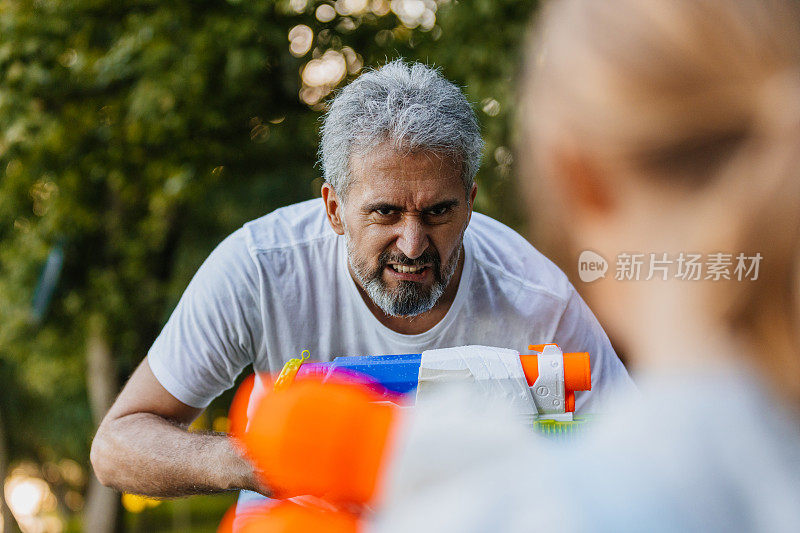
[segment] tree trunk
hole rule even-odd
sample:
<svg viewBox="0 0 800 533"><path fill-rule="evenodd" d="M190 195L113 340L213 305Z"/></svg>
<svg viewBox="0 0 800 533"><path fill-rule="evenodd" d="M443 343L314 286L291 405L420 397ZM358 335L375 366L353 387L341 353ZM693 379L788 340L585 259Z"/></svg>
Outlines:
<svg viewBox="0 0 800 533"><path fill-rule="evenodd" d="M97 428L110 407L117 392L117 380L110 348L103 318L99 315L94 315L89 319L87 342L87 390L94 423ZM119 493L102 485L92 473L89 483L84 512L84 530L96 533L113 533L120 504Z"/></svg>

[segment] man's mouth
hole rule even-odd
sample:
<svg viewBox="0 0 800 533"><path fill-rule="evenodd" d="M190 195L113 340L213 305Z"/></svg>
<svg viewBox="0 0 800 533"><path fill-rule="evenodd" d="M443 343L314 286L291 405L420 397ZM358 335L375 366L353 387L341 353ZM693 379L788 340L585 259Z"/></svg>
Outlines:
<svg viewBox="0 0 800 533"><path fill-rule="evenodd" d="M386 269L389 273L389 275L400 280L422 282L428 280L431 270L430 265L406 265L393 263L387 265Z"/></svg>
<svg viewBox="0 0 800 533"><path fill-rule="evenodd" d="M404 273L420 273L425 270L428 266L413 266L394 264L389 265L395 272Z"/></svg>

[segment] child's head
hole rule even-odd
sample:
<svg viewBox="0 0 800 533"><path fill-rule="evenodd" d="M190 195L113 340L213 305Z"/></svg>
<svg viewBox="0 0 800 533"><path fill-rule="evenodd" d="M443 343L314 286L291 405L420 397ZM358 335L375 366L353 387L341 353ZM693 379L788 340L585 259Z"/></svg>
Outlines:
<svg viewBox="0 0 800 533"><path fill-rule="evenodd" d="M557 241L569 243L567 270L574 271L579 250L590 249L602 254L612 265L605 279L584 287L591 304L614 333L624 337L637 311L623 305L638 300L629 294L648 290L684 292L689 300L703 294L699 307L685 310L686 315L711 316L754 343L770 377L795 398L800 398L800 351L796 340L798 276L800 241L800 33L798 7L793 0L556 0L546 4L531 42L520 99L521 169L525 191L539 210L534 233L557 234ZM758 281L681 281L674 279L675 263L668 282L646 281L646 269L638 281L614 281L614 260L623 252L677 256L681 253L732 253L731 275L739 252L762 256Z"/></svg>

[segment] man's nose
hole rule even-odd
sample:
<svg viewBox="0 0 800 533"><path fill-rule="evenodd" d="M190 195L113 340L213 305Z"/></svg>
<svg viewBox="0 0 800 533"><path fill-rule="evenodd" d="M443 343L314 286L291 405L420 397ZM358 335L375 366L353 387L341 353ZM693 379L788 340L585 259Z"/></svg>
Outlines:
<svg viewBox="0 0 800 533"><path fill-rule="evenodd" d="M404 217L399 226L396 244L399 250L410 259L416 259L427 249L429 242L425 227L422 221L417 217Z"/></svg>

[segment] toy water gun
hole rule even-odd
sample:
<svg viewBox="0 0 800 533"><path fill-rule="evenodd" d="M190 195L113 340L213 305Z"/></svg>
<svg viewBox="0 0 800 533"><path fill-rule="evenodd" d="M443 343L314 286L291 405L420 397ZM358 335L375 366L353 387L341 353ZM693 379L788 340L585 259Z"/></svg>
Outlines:
<svg viewBox="0 0 800 533"><path fill-rule="evenodd" d="M588 353L564 354L556 344L529 346L534 353L526 354L483 347L468 347L402 355L341 357L327 363L306 363L307 356L289 362L276 381L276 389L259 400L247 424L234 423L233 435L256 467L260 480L273 491L272 496L284 501L254 507L237 516L237 528L220 527L220 531L248 532L253 531L356 533L362 531L367 510L381 504L382 488L396 450L405 411L396 401L427 385L431 369L438 379L452 370L452 377L477 380L519 381L518 376L488 367L518 358L512 369L521 366L523 380L539 411L538 424L571 424L575 390L590 390L591 380ZM299 505L288 499L298 497L313 497L317 503ZM482 353L486 372L473 365L481 365Z"/></svg>
<svg viewBox="0 0 800 533"><path fill-rule="evenodd" d="M496 382L513 380L516 359L520 364L525 387L529 389L536 408L534 419L538 422L550 420L561 422L572 422L575 409L575 391L591 390L591 367L588 353L563 353L557 344L528 345L533 353L523 354L510 350L480 346L469 346L427 351L421 354L338 357L329 362L306 362L308 356L288 361L275 382L275 390L280 390L299 380L311 378L324 382L332 380L362 383L387 400L406 405L410 404L414 392L419 400L422 393L442 382L455 382L461 380Z"/></svg>

